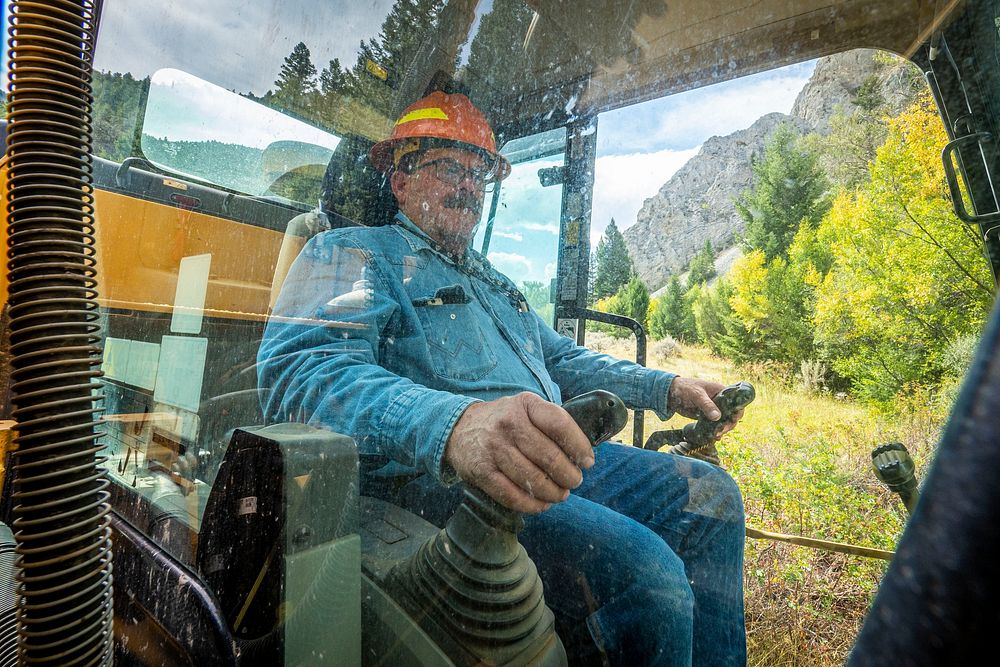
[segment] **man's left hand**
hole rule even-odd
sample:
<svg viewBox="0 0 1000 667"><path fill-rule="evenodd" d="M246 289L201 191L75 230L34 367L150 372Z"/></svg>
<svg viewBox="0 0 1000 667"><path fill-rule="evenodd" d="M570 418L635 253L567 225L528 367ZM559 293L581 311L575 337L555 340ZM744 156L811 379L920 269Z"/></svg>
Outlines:
<svg viewBox="0 0 1000 667"><path fill-rule="evenodd" d="M726 386L712 381L677 376L672 380L668 394L667 409L692 419L706 417L712 421L717 421L721 416L721 412L712 399ZM716 441L720 440L722 436L732 430L745 413L742 409L733 414L716 436Z"/></svg>

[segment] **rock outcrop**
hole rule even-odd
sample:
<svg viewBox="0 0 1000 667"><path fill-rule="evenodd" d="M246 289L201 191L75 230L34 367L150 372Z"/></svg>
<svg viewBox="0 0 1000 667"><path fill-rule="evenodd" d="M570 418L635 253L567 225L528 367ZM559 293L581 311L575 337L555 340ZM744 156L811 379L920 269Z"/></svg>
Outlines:
<svg viewBox="0 0 1000 667"><path fill-rule="evenodd" d="M791 114L771 113L760 118L748 128L723 137L712 137L705 142L700 151L651 197L645 200L634 224L622 232L639 275L653 291L662 287L673 273L680 273L708 238L718 252L733 245L745 226L733 203L751 185L751 156L761 154L770 135L779 123L790 122L803 132L828 133L830 120L839 108L849 113L855 109L853 101L865 80L874 75L880 83L880 90L890 109L899 110L912 96L912 72L907 76L908 65L894 66L879 63L871 50L860 49L819 59L810 79L796 99Z"/></svg>
<svg viewBox="0 0 1000 667"><path fill-rule="evenodd" d="M638 215L636 224L622 232L637 272L651 289L656 289L668 281L671 274L682 270L697 251L703 247L707 238L717 250L731 246L742 225L734 203L739 194L751 186L751 156L762 152L767 139L780 122L795 122L786 114L772 113L759 118L751 127L723 137L712 137L704 143L699 153L685 164L654 196L646 200Z"/></svg>

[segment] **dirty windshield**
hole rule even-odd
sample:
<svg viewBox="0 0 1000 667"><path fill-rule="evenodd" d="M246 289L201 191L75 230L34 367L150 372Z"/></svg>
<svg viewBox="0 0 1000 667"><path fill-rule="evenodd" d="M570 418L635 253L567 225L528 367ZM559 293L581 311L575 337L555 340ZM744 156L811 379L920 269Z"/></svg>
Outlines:
<svg viewBox="0 0 1000 667"><path fill-rule="evenodd" d="M956 217L953 194L971 211L986 212L981 186L950 185L940 154L951 138L918 60L925 38L946 20L920 3L726 3L389 0L189 3L107 0L95 53L93 153L105 373L104 435L116 514L204 583L235 643L266 664L282 656L339 655L348 664L841 665L895 548L989 312L996 286L979 227ZM906 480L872 473L873 456L893 457Z"/></svg>

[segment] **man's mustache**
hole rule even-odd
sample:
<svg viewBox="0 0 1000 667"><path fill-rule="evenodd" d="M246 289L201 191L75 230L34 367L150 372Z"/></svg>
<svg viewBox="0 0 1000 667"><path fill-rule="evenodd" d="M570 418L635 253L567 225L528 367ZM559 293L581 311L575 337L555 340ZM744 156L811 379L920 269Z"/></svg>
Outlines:
<svg viewBox="0 0 1000 667"><path fill-rule="evenodd" d="M461 190L453 194L445 197L442 203L445 208L456 209L464 209L477 215L481 214L483 203L481 199L471 192Z"/></svg>

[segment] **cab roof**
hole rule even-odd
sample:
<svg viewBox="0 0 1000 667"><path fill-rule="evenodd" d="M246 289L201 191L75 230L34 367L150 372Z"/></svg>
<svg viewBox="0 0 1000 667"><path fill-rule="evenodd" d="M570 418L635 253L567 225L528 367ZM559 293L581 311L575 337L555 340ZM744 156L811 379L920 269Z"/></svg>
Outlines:
<svg viewBox="0 0 1000 667"><path fill-rule="evenodd" d="M449 73L480 107L487 110L497 130L530 127L533 132L623 106L855 48L867 47L887 50L909 58L966 3L962 0L623 0L614 3L603 0L525 0L503 16L499 0L494 1L492 14L477 22L475 0L449 1L440 14L435 30L411 64L397 94L400 107L421 96L436 74ZM495 37L480 41L488 19L507 22ZM473 54L464 65L454 67L465 43L473 42Z"/></svg>

